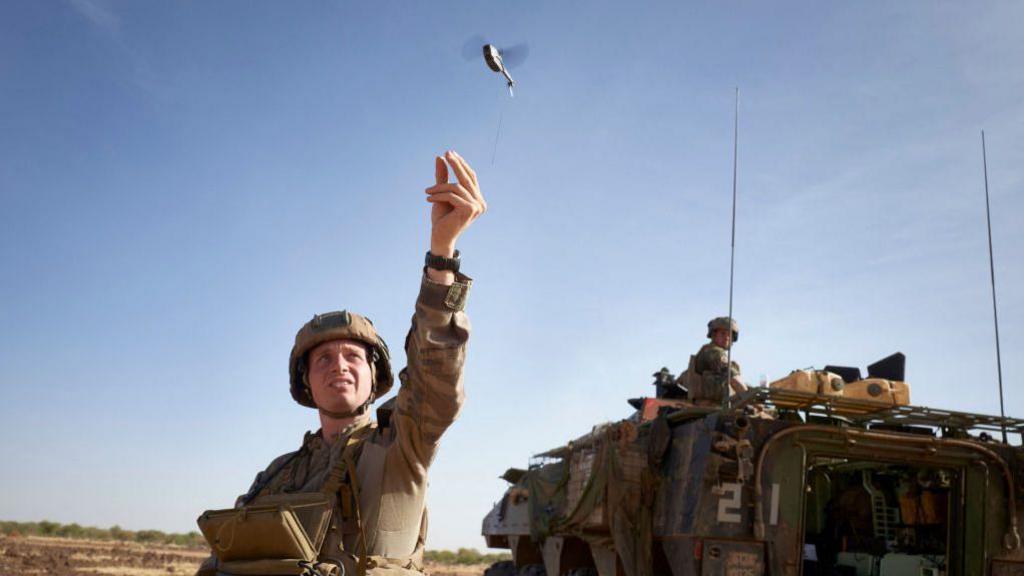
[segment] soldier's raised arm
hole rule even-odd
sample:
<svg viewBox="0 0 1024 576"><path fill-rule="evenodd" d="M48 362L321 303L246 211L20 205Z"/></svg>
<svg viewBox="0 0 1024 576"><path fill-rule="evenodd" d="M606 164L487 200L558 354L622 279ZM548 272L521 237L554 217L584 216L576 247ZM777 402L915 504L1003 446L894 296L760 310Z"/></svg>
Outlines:
<svg viewBox="0 0 1024 576"><path fill-rule="evenodd" d="M417 564L421 558L426 526L425 500L428 469L437 451L441 437L456 418L463 402L462 374L471 326L464 310L471 280L460 272L460 261L456 243L460 235L486 208L475 174L466 161L454 152L448 152L443 159L435 158L435 184L426 189L427 201L432 203L430 248L410 330L404 343L408 365L399 375L401 383L394 410L376 440L365 447L358 467L361 485L366 487L360 498L366 520L367 548L370 555L394 558L406 558ZM449 166L458 182L449 183Z"/></svg>
<svg viewBox="0 0 1024 576"><path fill-rule="evenodd" d="M402 386L399 392L395 416L397 438L403 457L415 475L424 474L442 434L455 419L462 404L462 373L470 327L464 308L471 280L459 272L459 259L456 244L459 237L486 209L486 203L481 193L476 174L465 160L455 152L449 150L444 159L435 157L435 184L426 189L427 201L432 203L430 250L427 256L425 275L406 343L408 366L401 376ZM456 178L456 183L449 183L449 165Z"/></svg>

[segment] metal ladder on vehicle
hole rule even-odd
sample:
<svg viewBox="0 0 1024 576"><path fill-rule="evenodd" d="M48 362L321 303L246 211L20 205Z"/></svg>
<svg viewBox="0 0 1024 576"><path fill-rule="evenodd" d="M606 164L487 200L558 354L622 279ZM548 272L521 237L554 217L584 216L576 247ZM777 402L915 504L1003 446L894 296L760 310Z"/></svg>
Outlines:
<svg viewBox="0 0 1024 576"><path fill-rule="evenodd" d="M896 538L896 526L899 522L899 512L898 508L887 506L884 493L876 489L871 482L870 470L863 470L862 475L862 482L871 499L872 515L872 524L875 537L882 538L887 542L894 542Z"/></svg>

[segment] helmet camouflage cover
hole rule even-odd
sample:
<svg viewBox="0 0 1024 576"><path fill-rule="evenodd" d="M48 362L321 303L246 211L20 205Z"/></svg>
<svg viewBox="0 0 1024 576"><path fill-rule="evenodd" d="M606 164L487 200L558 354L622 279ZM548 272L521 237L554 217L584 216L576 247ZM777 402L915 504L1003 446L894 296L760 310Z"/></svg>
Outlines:
<svg viewBox="0 0 1024 576"><path fill-rule="evenodd" d="M732 341L734 342L738 341L739 331L737 322L735 320L728 317L717 317L708 322L708 330L707 337L711 338L715 330L721 329L724 330L730 330L732 334Z"/></svg>
<svg viewBox="0 0 1024 576"><path fill-rule="evenodd" d="M317 314L298 331L290 356L289 368L291 396L300 404L312 408L316 407L305 379L306 363L305 357L308 352L324 342L343 339L359 341L367 346L374 375L373 388L370 401L387 393L393 385L393 377L390 364L390 355L386 343L377 333L369 318L343 310L321 314Z"/></svg>

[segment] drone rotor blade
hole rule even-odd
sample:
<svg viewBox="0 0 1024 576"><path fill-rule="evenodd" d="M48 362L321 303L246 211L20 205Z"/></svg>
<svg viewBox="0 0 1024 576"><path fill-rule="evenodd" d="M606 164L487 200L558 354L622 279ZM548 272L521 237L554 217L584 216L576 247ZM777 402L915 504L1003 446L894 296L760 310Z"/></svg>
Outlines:
<svg viewBox="0 0 1024 576"><path fill-rule="evenodd" d="M461 54L464 60L470 61L482 58L482 47L489 42L481 35L477 34L466 40L461 49Z"/></svg>
<svg viewBox="0 0 1024 576"><path fill-rule="evenodd" d="M526 59L529 54L529 45L526 43L520 43L500 50L503 62L507 68L514 68L522 64Z"/></svg>

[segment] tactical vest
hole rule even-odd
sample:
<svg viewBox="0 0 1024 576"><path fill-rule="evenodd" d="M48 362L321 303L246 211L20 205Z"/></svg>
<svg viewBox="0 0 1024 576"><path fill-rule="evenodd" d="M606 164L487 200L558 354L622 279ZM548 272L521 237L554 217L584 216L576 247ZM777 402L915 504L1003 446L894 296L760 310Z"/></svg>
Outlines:
<svg viewBox="0 0 1024 576"><path fill-rule="evenodd" d="M707 370L701 372L697 371L698 356L704 352L706 345L696 354L690 356L689 364L687 370L680 378L688 391L688 398L695 404L699 405L716 406L720 405L729 393L729 370L725 374ZM737 364L732 362L732 372L738 374Z"/></svg>
<svg viewBox="0 0 1024 576"><path fill-rule="evenodd" d="M698 373L696 369L697 355L691 355L687 369L680 378L688 393L688 399L696 405L720 405L722 400L723 388L714 375L708 372Z"/></svg>
<svg viewBox="0 0 1024 576"><path fill-rule="evenodd" d="M376 423L370 422L349 435L338 463L330 472L319 492L259 495L260 486L241 507L204 512L198 519L199 527L217 559L216 574L226 576L367 576L404 576L423 572L415 557L389 558L367 555L364 521L361 516L356 466L364 446L376 429ZM294 456L268 475L264 487L293 460ZM425 534L425 517L420 529L420 553ZM353 543L352 549L346 549L345 541Z"/></svg>

